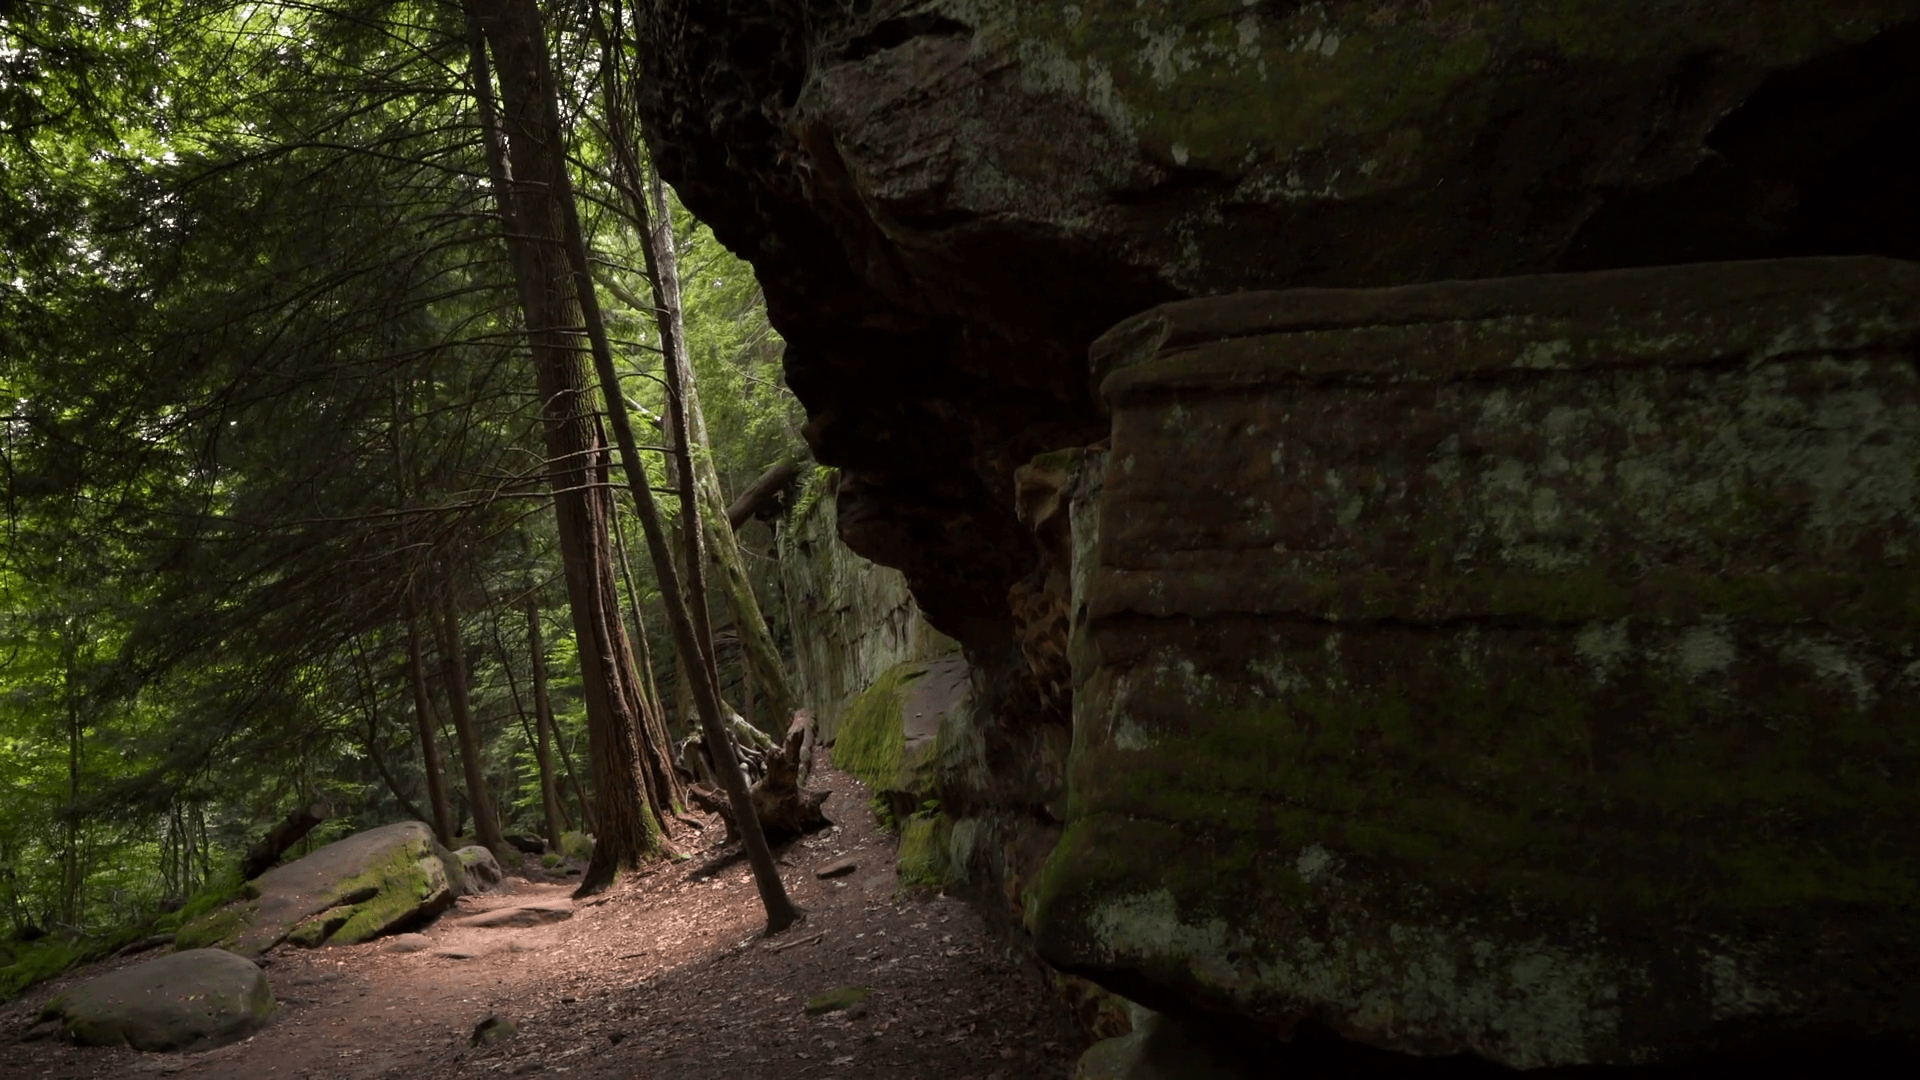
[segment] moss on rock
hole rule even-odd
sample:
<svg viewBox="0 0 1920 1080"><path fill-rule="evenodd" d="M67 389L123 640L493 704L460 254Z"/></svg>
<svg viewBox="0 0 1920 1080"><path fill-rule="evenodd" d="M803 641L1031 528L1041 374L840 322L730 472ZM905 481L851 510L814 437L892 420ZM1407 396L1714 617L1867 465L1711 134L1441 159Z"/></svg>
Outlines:
<svg viewBox="0 0 1920 1080"><path fill-rule="evenodd" d="M1425 1055L1470 1052L1516 1067L1645 1063L1833 1013L1887 1037L1913 1038L1914 1015L1893 1006L1899 977L1853 975L1920 961L1920 728L1913 640L1920 585L1908 554L1920 547L1920 381L1912 366L1920 271L1885 259L1712 265L1337 293L1246 296L1157 308L1164 356L1137 356L1105 377L1115 431L1099 514L1074 517L1099 533L1077 598L1075 718L1066 831L1027 895L1027 917L1042 955L1070 969L1282 1026L1308 1015L1359 1041Z"/></svg>
<svg viewBox="0 0 1920 1080"><path fill-rule="evenodd" d="M848 708L832 749L833 763L857 778L876 794L897 788L901 769L904 735L901 712L907 688L927 671L924 664L910 662L892 667L876 679Z"/></svg>
<svg viewBox="0 0 1920 1080"><path fill-rule="evenodd" d="M898 886L903 889L918 888L944 889L949 883L951 874L949 846L954 821L947 815L936 810L913 814L902 824L896 858Z"/></svg>

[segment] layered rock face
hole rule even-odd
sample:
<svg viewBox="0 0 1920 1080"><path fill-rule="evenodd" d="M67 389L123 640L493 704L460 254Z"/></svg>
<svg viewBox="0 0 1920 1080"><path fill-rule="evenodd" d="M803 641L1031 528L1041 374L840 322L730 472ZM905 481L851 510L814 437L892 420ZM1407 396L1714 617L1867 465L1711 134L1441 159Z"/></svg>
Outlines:
<svg viewBox="0 0 1920 1080"><path fill-rule="evenodd" d="M655 1L643 5L646 122L656 160L685 203L755 267L787 349L788 380L810 411L809 438L820 461L843 467L841 534L858 552L902 571L932 623L982 655L1012 647L1005 592L1033 567L1032 544L1013 518L1013 472L1035 453L1092 442L1103 433L1085 373L1085 347L1110 325L1159 301L1240 289L1384 284L1773 254L1920 253L1916 179L1899 161L1920 114L1920 4L1910 0L1651 0L1414 0L1017 3L1013 0Z"/></svg>
<svg viewBox="0 0 1920 1080"><path fill-rule="evenodd" d="M1907 810L1857 785L1902 784L1899 657L1901 537L1846 517L1851 504L1891 511L1911 472L1835 433L1864 423L1904 446L1904 385L1841 330L1887 299L1887 281L1807 277L1764 304L1751 280L1681 275L1591 309L1548 284L1418 298L1265 299L1205 310L1190 341L1277 339L1252 381L1095 393L1114 366L1159 371L1180 340L1133 322L1089 370L1088 347L1113 324L1167 300L1306 286L1342 290L1733 259L1865 254L1920 258L1920 186L1903 157L1920 120L1920 0L1528 0L1085 2L652 0L642 6L646 121L655 158L684 201L760 274L818 460L841 467L838 533L860 554L899 569L931 624L960 641L974 667L971 718L940 735L942 804L989 829L951 828L953 862L991 876L1050 956L1160 1007L1225 1011L1279 1032L1307 1019L1379 1047L1535 1064L1658 1060L1774 1017L1901 1024L1831 988L1818 956L1893 994L1862 942L1912 941L1885 920L1909 888L1868 839ZM1075 757L1065 803L1044 787L1071 713ZM1701 365L1675 352L1674 335L1719 342L1742 361ZM1068 454L1113 436L1104 489ZM1739 335L1757 327L1807 343L1807 365ZM1037 886L1033 876L1063 813L1073 823ZM1358 352L1328 354L1305 311ZM1168 874L1165 894L1139 888L1133 870ZM1812 311L1784 299L1801 287L1830 306ZM1471 306L1511 313L1496 329ZM1115 566L1146 577L1094 581Z"/></svg>
<svg viewBox="0 0 1920 1080"><path fill-rule="evenodd" d="M1311 1019L1373 1046L1425 1053L1471 1052L1517 1067L1651 1062L1787 1034L1920 1035L1912 985L1920 956L1920 662L1913 649L1920 541L1920 264L1847 259L1736 263L1355 291L1303 291L1181 302L1124 324L1098 346L1114 420L1111 452L1088 456L1078 479L1074 740L1067 828L1038 886L1030 919L1043 956L1148 1000L1252 1016L1281 1031Z"/></svg>

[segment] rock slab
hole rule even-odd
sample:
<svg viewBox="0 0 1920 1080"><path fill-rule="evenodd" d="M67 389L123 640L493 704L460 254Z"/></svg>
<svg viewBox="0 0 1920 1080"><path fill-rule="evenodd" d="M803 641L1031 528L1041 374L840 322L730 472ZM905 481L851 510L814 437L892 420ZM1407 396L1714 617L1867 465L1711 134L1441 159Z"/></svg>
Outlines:
<svg viewBox="0 0 1920 1080"><path fill-rule="evenodd" d="M50 1001L42 1018L58 1022L65 1038L90 1046L125 1046L144 1051L202 1050L242 1039L263 1027L275 1011L275 998L263 971L248 959L220 949L194 949L166 956L92 979Z"/></svg>
<svg viewBox="0 0 1920 1080"><path fill-rule="evenodd" d="M562 899L531 904L499 908L459 920L458 926L477 928L527 927L563 921L573 917L574 909L570 901Z"/></svg>
<svg viewBox="0 0 1920 1080"><path fill-rule="evenodd" d="M180 928L177 944L219 945L245 956L257 956L285 940L305 946L357 943L424 920L444 910L465 887L461 862L436 842L429 827L420 822L403 822L367 830L326 846L293 863L277 866L252 883L254 898L225 906Z"/></svg>
<svg viewBox="0 0 1920 1080"><path fill-rule="evenodd" d="M1920 733L1920 686L1911 646L1920 622L1920 374L1920 264L1860 258L1760 261L1363 290L1238 295L1161 307L1117 328L1093 351L1114 424L1104 473L1090 452L1075 497L1074 728L1067 828L1035 886L1028 919L1043 957L1098 980L1287 1029L1309 1019L1376 1048L1428 1055L1471 1053L1517 1068L1661 1063L1692 1053L1745 1052L1756 1038L1841 1024L1870 1037L1920 1042Z"/></svg>

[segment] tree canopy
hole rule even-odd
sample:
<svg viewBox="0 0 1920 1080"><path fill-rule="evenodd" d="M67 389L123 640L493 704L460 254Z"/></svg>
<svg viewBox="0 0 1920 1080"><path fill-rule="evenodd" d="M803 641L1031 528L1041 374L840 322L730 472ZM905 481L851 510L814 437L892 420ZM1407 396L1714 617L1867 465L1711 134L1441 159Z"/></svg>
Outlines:
<svg viewBox="0 0 1920 1080"><path fill-rule="evenodd" d="M5 477L0 602L0 917L16 935L52 931L83 941L223 881L242 848L290 807L321 799L334 813L306 842L399 817L434 818L433 773L461 832L491 803L512 832L587 829L596 804L580 652L553 509L555 475L509 232L502 218L468 8L441 0L318 0L237 4L203 0L111 0L91 6L21 1L0 5L0 465ZM644 155L600 65L620 62L618 4L548 5L542 47L555 69L568 172L621 387L655 478L672 475L660 328L641 228L623 197L618 155ZM768 466L805 454L754 277L667 195L666 211L678 257L686 346L711 441L702 455L723 494L738 493ZM671 713L672 652L650 564L618 549L625 525L607 536L625 577L618 611L646 663L638 692ZM752 680L723 629L721 684L740 709ZM626 483L610 453L600 485ZM465 715L475 735L466 749L454 729Z"/></svg>

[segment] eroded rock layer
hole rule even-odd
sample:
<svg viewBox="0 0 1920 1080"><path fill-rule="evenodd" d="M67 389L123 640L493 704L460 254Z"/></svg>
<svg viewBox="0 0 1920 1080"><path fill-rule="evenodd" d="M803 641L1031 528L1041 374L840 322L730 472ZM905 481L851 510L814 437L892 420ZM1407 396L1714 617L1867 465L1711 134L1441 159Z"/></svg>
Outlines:
<svg viewBox="0 0 1920 1080"><path fill-rule="evenodd" d="M902 570L929 619L984 660L1015 653L1004 596L1035 564L1034 544L1014 519L1014 471L1036 453L1092 442L1103 434L1084 372L1086 345L1119 319L1175 297L1304 285L1354 287L1720 258L1853 253L1920 255L1919 182L1902 160L1920 116L1920 1L1658 0L1628 5L1612 0L1136 0L1041 4L1002 0L653 0L641 4L645 119L655 157L682 199L759 273L818 460L845 468L839 528L856 551ZM1033 704L1014 689L1002 711Z"/></svg>
<svg viewBox="0 0 1920 1080"><path fill-rule="evenodd" d="M1028 917L1043 956L1145 1000L1253 1017L1282 1032L1309 1020L1373 1046L1424 1054L1471 1052L1515 1067L1640 1063L1831 1031L1920 1039L1912 980L1920 958L1920 659L1913 650L1920 543L1920 265L1842 258L1725 264L1368 290L1253 294L1170 305L1126 323L1095 347L1114 421L1111 452L1086 456L1076 490L1075 711L1066 830L1038 885Z"/></svg>
<svg viewBox="0 0 1920 1080"><path fill-rule="evenodd" d="M862 556L899 569L928 622L966 647L972 694L938 732L930 836L944 836L955 883L1030 921L1053 957L1169 1010L1219 1010L1281 1032L1307 1019L1376 1046L1521 1063L1651 1060L1779 1015L1816 1027L1851 1007L1817 986L1790 1001L1760 914L1711 953L1695 929L1767 911L1766 888L1838 938L1794 937L1808 956L1861 956L1845 912L1885 913L1866 850L1816 849L1880 766L1911 751L1876 720L1906 690L1894 675L1898 538L1843 518L1853 497L1899 501L1892 457L1835 441L1850 423L1906 431L1865 403L1905 409L1896 372L1839 331L1871 283L1820 279L1833 311L1780 304L1723 307L1733 279L1669 278L1694 315L1618 293L1619 323L1544 283L1198 307L1192 344L1302 369L1252 382L1124 390L1183 342L1136 321L1088 366L1088 346L1114 323L1169 300L1304 287L1344 290L1722 260L1870 254L1920 259L1920 181L1904 160L1920 118L1920 0L1387 0L1020 3L1015 0L644 0L642 109L654 158L686 204L756 267L819 461L839 467L837 533ZM1314 351L1302 304L1381 364L1412 364L1392 391ZM1638 952L1600 930L1580 940L1560 890L1585 896L1598 926L1656 920ZM1757 326L1802 335L1834 359L1801 365L1739 336ZM1677 334L1764 358L1751 372L1663 353ZM1416 941L1428 897L1492 937ZM1133 873L1215 865L1242 873L1138 893ZM1386 294L1486 340L1446 341L1388 313ZM1080 459L1112 431L1111 504ZM1793 452L1791 426L1830 455L1769 477ZM1329 717L1291 735L1271 725L1284 682L1288 714ZM1840 891L1819 903L1785 885L1796 868ZM1545 436L1587 471L1546 479ZM1057 777L1070 714L1076 751L1070 805ZM1191 678L1222 693L1220 710L1189 715ZM1041 888L1032 879L1066 815L1075 821ZM1770 693L1792 720L1777 732L1751 708ZM1517 314L1504 324L1460 307L1492 297ZM1831 629L1791 641L1782 611ZM1830 705L1834 740L1799 753ZM1817 504L1841 532L1790 525ZM1270 726L1207 728L1207 717L1244 714ZM1518 935L1537 913L1547 937L1529 953ZM1680 783L1724 759L1721 787ZM1517 888L1537 908L1481 910ZM1568 340L1620 358L1593 370ZM1117 366L1114 409L1094 390ZM1297 668L1343 689L1287 683ZM1601 866L1621 883L1586 896ZM1847 468L1883 477L1855 491Z"/></svg>

